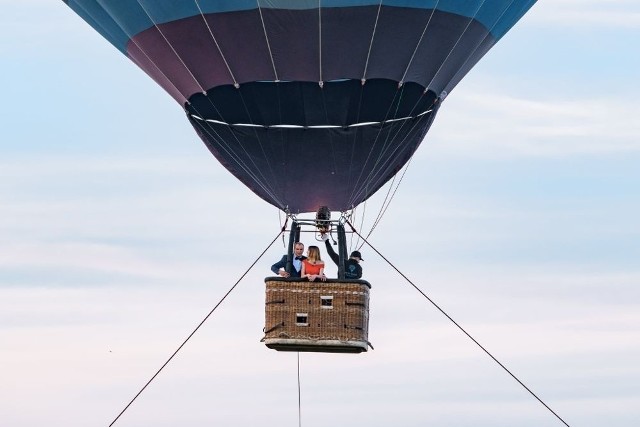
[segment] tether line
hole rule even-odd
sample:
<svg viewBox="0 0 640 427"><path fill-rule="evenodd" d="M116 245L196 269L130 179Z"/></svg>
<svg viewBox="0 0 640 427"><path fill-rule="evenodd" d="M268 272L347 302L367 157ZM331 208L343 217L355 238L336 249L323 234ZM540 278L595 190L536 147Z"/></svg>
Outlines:
<svg viewBox="0 0 640 427"><path fill-rule="evenodd" d="M301 418L301 394L300 373L300 354L301 353L297 352L297 376L298 398L298 415L299 427L303 426L302 425Z"/></svg>
<svg viewBox="0 0 640 427"><path fill-rule="evenodd" d="M399 274L425 298L438 310L446 317L461 331L470 339L503 369L548 410L560 421L566 426L571 427L567 423L540 398L519 379L495 357L448 314L435 302L428 296L404 274L390 261L383 255L372 245L357 231L355 229L351 223L347 220L346 222L351 228L353 233L357 234L362 240L384 260Z"/></svg>
<svg viewBox="0 0 640 427"><path fill-rule="evenodd" d="M185 345L221 304L262 257L278 238L283 231L284 233L287 223L285 220L285 224L276 236L235 283L225 294L197 326L180 345L167 360L147 382L133 398L115 418L109 425L109 427L113 426L116 422L133 403L151 383L169 363Z"/></svg>

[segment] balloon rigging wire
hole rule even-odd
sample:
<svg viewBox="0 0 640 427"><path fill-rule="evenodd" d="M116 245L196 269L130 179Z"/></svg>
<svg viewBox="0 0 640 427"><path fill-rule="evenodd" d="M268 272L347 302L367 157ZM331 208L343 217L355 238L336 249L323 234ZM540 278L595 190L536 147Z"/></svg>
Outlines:
<svg viewBox="0 0 640 427"><path fill-rule="evenodd" d="M229 154L233 153L237 158L236 162L260 185L271 197L282 205L282 202L275 195L275 191L271 185L271 181L267 179L239 139L234 131L233 127L229 127L229 131L237 143L237 146L241 147L245 155L253 165L253 169L243 161L239 151L234 150L219 134L206 120L203 122L217 135L220 140L219 145L222 141L227 146ZM238 87L239 95L249 119L252 120L241 91ZM206 94L205 96L221 118L224 118L211 99ZM256 136L261 149L266 158L268 159L261 141L256 132ZM268 163L271 174L275 177L273 170L270 163ZM261 178L259 180L257 172Z"/></svg>
<svg viewBox="0 0 640 427"><path fill-rule="evenodd" d="M467 63L473 58L476 52L483 44L489 37L493 32L493 31L509 9L515 4L515 0L511 0L511 2L507 5L487 32L484 38L480 42L476 44L475 48L470 53L454 75L450 80L454 82L462 79L462 77L458 78L465 68ZM493 44L497 43L498 40L494 40ZM527 6L521 6L523 9Z"/></svg>
<svg viewBox="0 0 640 427"><path fill-rule="evenodd" d="M278 74L277 72L275 63L268 36L263 15L261 6L260 5L260 0L256 0L256 2L258 9L265 39L271 62L274 74L275 80L277 82L279 82Z"/></svg>
<svg viewBox="0 0 640 427"><path fill-rule="evenodd" d="M326 134L328 135L329 143L331 148L331 152L330 154L332 158L333 164L333 168L332 173L338 171L338 166L336 158L336 152L334 144L333 134L330 131ZM324 91L320 89L322 100L322 104L324 108L325 119L328 124L329 121L329 110L327 107L327 102Z"/></svg>
<svg viewBox="0 0 640 427"><path fill-rule="evenodd" d="M129 39L137 48L166 80L175 90L175 93L181 95L186 101L186 98L173 82L155 62L145 51L138 43L133 36L130 31L127 31L126 27L120 24L119 19L111 13L109 9L102 7L102 9L112 20L117 26ZM84 10L84 11L88 16L92 16L91 14L84 6L81 2L77 2L76 5ZM139 63L133 56L128 56L132 61L142 69L143 68ZM166 91L170 94L172 92Z"/></svg>
<svg viewBox="0 0 640 427"><path fill-rule="evenodd" d="M379 1L376 17L370 40L369 48L368 50L362 77L361 80L362 85L364 85L366 81L366 77L370 56L372 49L373 43L377 29L379 17L381 12L382 0Z"/></svg>
<svg viewBox="0 0 640 427"><path fill-rule="evenodd" d="M246 164L236 152L229 146L227 152L232 151L238 159L236 161L249 175L253 175L253 179L275 200L282 204L282 202L275 195L274 189L270 186L270 182L262 173L242 144L240 142L236 134L231 129L231 133L240 147L244 150L246 156L251 162L262 178L262 183L255 173L250 173ZM202 93L216 111L221 118L226 121L207 93L206 89L199 82L181 57L168 38L161 30L159 26L151 15L141 2L141 0L136 0L159 33L180 62L191 76L195 82L200 88ZM240 88L234 78L234 87ZM244 99L241 92L240 95L244 105ZM273 170L269 164L272 175L274 175ZM232 78L234 76L229 68ZM261 143L260 144L264 154L264 150ZM220 137L221 142L225 139ZM224 55L220 52L224 60ZM268 191L266 187L269 187ZM212 127L207 124L210 128Z"/></svg>
<svg viewBox="0 0 640 427"><path fill-rule="evenodd" d="M367 202L369 200L365 200L365 201L363 204L363 209L361 217L360 228L362 229L364 222L366 212ZM356 247L359 245L360 241L359 235L355 247ZM354 246L352 245L350 245L350 250L352 250ZM353 232L351 235L353 239Z"/></svg>
<svg viewBox="0 0 640 427"><path fill-rule="evenodd" d="M318 50L319 72L319 85L321 89L323 86L322 63L322 17L321 10L322 12L321 4L321 0L318 0Z"/></svg>
<svg viewBox="0 0 640 427"><path fill-rule="evenodd" d="M353 164L358 137L358 132L353 132L350 157L349 162L348 179L347 184L347 188L351 188L353 178L352 174L354 171ZM364 85L361 85L358 100L358 105L356 117L356 122L360 122L360 115L362 110L362 106L364 93Z"/></svg>
<svg viewBox="0 0 640 427"><path fill-rule="evenodd" d="M393 180L388 190L382 205L381 209L366 237L367 240L371 235L385 214L402 182L403 179L411 163L413 156L411 157L405 166L403 171L397 184L390 197L389 196L397 175L398 174L394 175ZM364 242L356 249L359 250L364 246Z"/></svg>
<svg viewBox="0 0 640 427"><path fill-rule="evenodd" d="M351 158L349 161L350 165L349 170L349 176L348 187L351 187L352 179L351 172L354 170L353 165L353 160L355 153L358 137L357 133L354 132L351 147ZM364 77L362 80L363 83L360 87L360 95L358 98L358 111L356 117L356 121L360 122L360 114L362 111L362 100L364 96ZM373 36L378 24L378 18L380 15L380 9L382 5L382 0L378 6L378 14L376 17L376 22L371 38L370 50L373 43ZM362 227L367 209L367 200L365 200L362 207L361 221L360 224ZM349 242L349 248L350 252L354 248L353 241L353 232ZM352 211L354 218L356 215L356 207L354 207ZM376 136L376 140L382 130L382 125ZM385 114L385 119L389 114L389 109ZM369 151L369 155L367 157L367 162L371 155L371 151ZM357 183L362 175L362 171L358 177ZM368 53L367 55L367 63L369 60ZM358 240L355 245L358 246ZM365 66L365 73L366 71L366 64Z"/></svg>
<svg viewBox="0 0 640 427"><path fill-rule="evenodd" d="M269 185L273 193L275 192L271 183L278 183L274 169L269 158L266 153L263 142L257 130L254 127L253 131L254 135L263 154L265 160L267 164L272 177L271 181L267 180L265 176L262 173L260 169L255 163L249 154L245 151L247 155L252 161L256 169ZM254 120L252 117L241 89L238 88L238 92L240 96L241 102L249 119L253 124ZM236 136L236 140L240 146L241 144ZM235 134L231 128L231 130L235 137Z"/></svg>
<svg viewBox="0 0 640 427"><path fill-rule="evenodd" d="M402 144L398 144L388 156L387 151L398 136L403 127L407 124L404 121L393 137L389 139L390 134L385 138L385 142L382 149L379 154L375 164L365 179L366 185L362 186L366 190L373 181L377 182L384 178L386 174L381 174L380 172L374 173L374 170L381 160L385 158L386 164L399 149ZM457 40L434 75L429 83L424 87L428 88L442 69L444 65L460 42L484 4L486 0L482 0ZM425 34L431 20L431 15L417 44L414 56ZM352 193L351 199L352 201L362 194L362 188L357 192ZM413 112L420 102L419 98L414 105L409 115L412 116ZM413 125L409 133L413 130L419 121L418 119ZM413 55L406 69L405 76L410 66ZM396 109L396 114L400 104L399 100ZM402 140L407 140L408 132ZM368 157L365 163L365 166L368 162ZM377 143L377 136L374 144ZM371 187L375 188L376 184ZM354 188L358 188L357 184ZM383 131L381 127L380 132ZM358 182L361 181L359 177Z"/></svg>
<svg viewBox="0 0 640 427"><path fill-rule="evenodd" d="M220 54L223 61L234 83L234 85L236 88L240 87L229 65L223 52L218 43L208 22L205 17L198 0L194 0L200 14L201 15L211 37L217 49Z"/></svg>
<svg viewBox="0 0 640 427"><path fill-rule="evenodd" d="M399 150L404 149L406 150L406 147L402 147L402 143L408 138L410 133L416 128L423 116L422 116L413 123L409 130L401 140L399 144L395 144L395 146L385 144L386 148L380 152L376 166L380 161L380 159L385 158L383 165L386 164L386 167L381 167L379 172L374 173L373 169L367 177L367 185L374 183L370 188L375 188L382 179L383 181L386 175L387 177L389 166L389 161ZM391 142L395 141L406 122L404 122L397 131L395 135L391 138ZM363 189L354 192L351 199L354 200L362 194ZM435 106L439 101L437 97L432 104L432 109L435 109ZM432 121L434 118L433 114L427 118ZM415 108L418 102L416 102Z"/></svg>
<svg viewBox="0 0 640 427"><path fill-rule="evenodd" d="M415 57L425 35L431 21L440 1L441 0L437 0L435 5L433 7L430 14L426 24L420 37L416 45L414 50L401 79L400 84L404 83L404 80Z"/></svg>
<svg viewBox="0 0 640 427"><path fill-rule="evenodd" d="M247 151L232 128L228 128L237 143L237 145L241 147L246 157L250 160L253 165L253 169L243 160L239 150L238 151L234 150L230 144L206 121L204 121L207 127L214 132L220 141L216 140L208 131L209 136L220 146L225 145L227 153L236 157L234 160L248 173L252 178L257 183L275 200L282 204L282 203L276 195L274 190L269 181L264 175L258 167L252 157ZM213 103L213 102L207 95L207 98L218 112L218 114L222 116ZM254 172L255 170L259 173L260 177ZM273 175L273 170L270 165L270 169Z"/></svg>
<svg viewBox="0 0 640 427"><path fill-rule="evenodd" d="M171 361L200 328L231 293L262 257L286 229L287 221L285 221L285 224L275 237L231 287L218 302L195 328L156 372L129 402L124 408L109 425L109 427L113 426L124 413L160 373Z"/></svg>
<svg viewBox="0 0 640 427"><path fill-rule="evenodd" d="M200 88L202 93L206 95L206 89L200 83L191 71L182 58L178 53L174 47L162 31L159 26L150 14L142 3L141 0L137 0L137 2L150 20L153 24L156 29L165 41L176 56L177 58L187 71L194 81Z"/></svg>
<svg viewBox="0 0 640 427"><path fill-rule="evenodd" d="M359 186L362 176L364 170L364 165L350 197L352 202L365 192L364 197L370 188L375 188L375 186L370 186L373 181L374 171L383 159L387 162L393 157L390 155L386 157L386 152L393 143L404 126L406 122L403 122L394 136L391 138L392 129L390 129L383 142L382 147L374 163L366 177ZM387 118L390 113L397 95L399 96L396 105L396 110L393 114L394 119L396 117L401 103L404 92L404 86L397 88L394 98L387 111ZM376 137L373 145L376 145L384 127L381 126ZM411 110L410 115L411 115L419 103L420 99L418 99ZM364 164L366 166L370 159L372 150L371 150ZM392 153L393 154L398 150L400 143ZM406 135L402 141L404 141L408 135ZM356 190L359 187L360 189Z"/></svg>
<svg viewBox="0 0 640 427"><path fill-rule="evenodd" d="M431 22L440 0L437 1L431 12L420 37L416 44L414 51L411 58L408 63L404 73L400 82L399 83L399 88L403 86L403 82L414 58L421 43ZM373 40L377 26L379 17L381 12L382 1L380 1L378 8L374 30L371 40L367 57L367 61L365 65L365 74L366 72L366 67L368 66L369 56L372 48ZM379 155L375 165L367 178L367 182L373 171L373 170L383 156L383 152L385 151L386 141ZM420 99L418 99L414 105L409 116L411 116L413 112L419 103ZM374 142L374 146L379 136L382 131L382 125ZM398 108L399 110L400 100L398 100L396 111L394 118L397 116ZM390 110L393 105L393 100L387 112L387 117ZM398 130L397 136L404 125L404 122ZM390 141L388 141L388 136L386 137L387 141L392 143L396 136ZM353 201L355 198L352 192L351 200ZM366 76L363 76L362 82L364 83ZM365 165L368 163L369 158L367 158ZM427 111L422 114L425 114L430 111ZM357 181L360 182L360 176ZM402 92L400 96L402 98ZM354 187L357 188L357 185Z"/></svg>
<svg viewBox="0 0 640 427"><path fill-rule="evenodd" d="M268 184L269 181L263 175L261 179L255 174L235 151L227 144L226 148L222 146L224 139L207 123L207 127L213 131L216 135L217 139L209 132L205 129L203 129L211 138L215 142L226 151L229 156L267 193L278 203L282 204L278 197L274 194L274 190ZM206 94L206 92L177 52L151 15L142 4L140 0L136 0L156 29L196 83L201 89L203 94L221 118L224 117ZM111 17L118 26L129 38L139 50L162 75L166 80L175 90L177 94L182 95L185 99L187 104L190 104L182 92L145 51L142 47L128 31L118 21L109 10L103 8L107 14ZM194 111L198 114L204 117L192 104L191 105ZM233 131L232 133L239 145L241 144ZM245 153L251 160L251 158L245 149ZM254 162L255 169L258 170L257 166ZM191 118L195 116L190 114Z"/></svg>
<svg viewBox="0 0 640 427"><path fill-rule="evenodd" d="M466 26L445 58L438 69L433 75L431 81L425 86L428 88L438 75L451 56L451 55L456 48L471 25L476 19L477 16L480 11L486 0L482 0L473 15L469 19Z"/></svg>
<svg viewBox="0 0 640 427"><path fill-rule="evenodd" d="M549 411L560 421L566 426L570 427L568 423L566 422L554 411L539 397L517 377L502 363L457 322L434 301L403 273L389 260L359 233L348 220L346 222L350 227L353 233L357 234L367 245L370 248L374 251L391 267L411 285L416 290L443 315L449 320L474 343L516 381L530 394Z"/></svg>
<svg viewBox="0 0 640 427"><path fill-rule="evenodd" d="M366 186L366 182L371 174L370 172L368 176L364 183L360 184L366 167L368 165L372 155L373 150L377 145L383 130L384 126L380 126L380 127L372 144L358 176L353 187L350 197L350 204L352 204L355 199L356 188L362 186ZM392 109L400 90L397 88L393 98L390 103L385 115L383 122L385 122L391 113ZM376 164L379 162L380 154L375 162ZM386 141L383 145L383 150L386 145ZM399 106L400 100L397 101Z"/></svg>
<svg viewBox="0 0 640 427"><path fill-rule="evenodd" d="M229 144L219 134L214 128L207 124L207 127L201 126L200 127L210 138L212 143L214 143L228 154L231 160L233 160L268 194L283 207L285 206L267 182L266 178L263 175L261 180L246 163L245 163L237 152L231 148ZM238 143L237 136L232 132ZM248 155L245 149L245 153Z"/></svg>

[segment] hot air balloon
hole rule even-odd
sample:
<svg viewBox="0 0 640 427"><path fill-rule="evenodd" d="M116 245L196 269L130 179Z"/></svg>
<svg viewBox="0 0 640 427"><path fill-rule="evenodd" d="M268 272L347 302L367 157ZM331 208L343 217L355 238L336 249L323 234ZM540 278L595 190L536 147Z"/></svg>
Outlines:
<svg viewBox="0 0 640 427"><path fill-rule="evenodd" d="M301 225L316 227L322 234L337 229L339 254L338 279L318 286L273 276L266 279L265 345L276 350L360 353L368 349L369 282L344 278L346 252L344 220L332 221L330 211L349 212L370 197L406 164L425 137L445 97L502 36L526 13L536 0L63 0L67 5L152 78L182 106L192 126L218 161L257 195L295 219L290 232L287 271L291 271L293 246L299 239ZM316 219L299 221L297 214L317 211Z"/></svg>
<svg viewBox="0 0 640 427"><path fill-rule="evenodd" d="M211 152L230 172L265 201L288 213L314 212L322 205L333 211L348 211L366 200L399 171L423 141L444 98L491 47L523 16L536 0L169 0L63 0L67 5L149 75L183 107L189 121Z"/></svg>

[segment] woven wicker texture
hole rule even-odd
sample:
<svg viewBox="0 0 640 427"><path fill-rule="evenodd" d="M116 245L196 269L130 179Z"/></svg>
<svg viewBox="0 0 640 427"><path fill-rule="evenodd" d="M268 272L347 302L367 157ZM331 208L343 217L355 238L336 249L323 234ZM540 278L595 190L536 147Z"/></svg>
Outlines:
<svg viewBox="0 0 640 427"><path fill-rule="evenodd" d="M265 329L265 338L306 339L315 341L330 340L367 342L368 334L369 294L369 286L365 284L333 281L328 282L284 281L266 279Z"/></svg>

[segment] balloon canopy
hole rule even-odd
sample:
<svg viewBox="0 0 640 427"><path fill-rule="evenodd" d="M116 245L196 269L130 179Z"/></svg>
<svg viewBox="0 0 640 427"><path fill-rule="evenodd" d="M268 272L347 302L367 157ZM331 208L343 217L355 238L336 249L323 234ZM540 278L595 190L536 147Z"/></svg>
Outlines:
<svg viewBox="0 0 640 427"><path fill-rule="evenodd" d="M314 211L321 205L340 212L353 208L370 197L409 160L429 130L442 100L491 47L526 13L536 0L96 0L64 0L66 4L149 75L186 109L187 117L210 151L225 167L256 194L278 208L293 213Z"/></svg>

